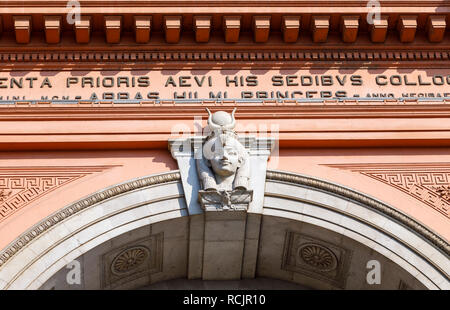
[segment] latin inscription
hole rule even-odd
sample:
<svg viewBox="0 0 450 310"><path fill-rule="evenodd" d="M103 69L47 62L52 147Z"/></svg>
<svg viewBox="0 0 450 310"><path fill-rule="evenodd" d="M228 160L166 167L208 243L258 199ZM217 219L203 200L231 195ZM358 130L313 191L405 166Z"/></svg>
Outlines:
<svg viewBox="0 0 450 310"><path fill-rule="evenodd" d="M145 100L168 99L279 99L328 98L450 98L450 74L445 74L448 70L415 71L401 74L395 70L379 70L380 72L359 69L346 74L345 70L326 70L322 73L317 73L306 70L301 70L288 74L274 70L265 71L259 70L212 70L199 73L188 71L150 71L145 73L132 71L110 72L59 72L55 73L43 72L31 72L24 74L11 74L3 73L0 77L0 100Z"/></svg>

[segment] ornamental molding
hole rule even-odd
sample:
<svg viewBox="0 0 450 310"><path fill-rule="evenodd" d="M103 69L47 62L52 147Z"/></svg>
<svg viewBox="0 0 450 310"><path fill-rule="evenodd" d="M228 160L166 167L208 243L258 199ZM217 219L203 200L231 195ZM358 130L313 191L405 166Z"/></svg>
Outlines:
<svg viewBox="0 0 450 310"><path fill-rule="evenodd" d="M434 50L417 47L414 52L401 49L368 50L363 48L356 50L347 50L340 46L333 48L321 47L321 51L313 50L297 49L290 46L289 50L264 50L252 51L251 47L243 46L244 51L216 51L212 50L196 51L191 50L179 51L164 51L146 50L142 47L138 50L119 51L113 50L103 51L56 51L43 49L39 51L13 51L0 53L0 68L13 70L15 66L30 67L30 70L41 70L47 67L51 67L53 63L65 63L70 66L74 62L97 68L114 66L140 68L186 67L186 62L200 64L204 62L210 67L245 66L251 64L253 68L257 65L273 67L277 61L276 67L292 67L292 63L280 64L279 61L298 61L306 63L296 63L297 66L305 66L312 63L328 61L333 63L321 64L326 67L342 65L342 61L350 62L349 66L353 61L357 67L361 67L361 62L391 62L400 67L399 62L407 65L416 67L421 65L416 61L424 61L443 62L448 65L450 60L450 52L445 49ZM33 68L34 63L43 63L41 68ZM442 63L434 65L442 68ZM434 64L426 63L427 68ZM196 64L191 67L196 68Z"/></svg>
<svg viewBox="0 0 450 310"><path fill-rule="evenodd" d="M104 171L115 166L98 166L84 167L80 166L68 167L42 167L0 167L0 223L24 207L55 190L74 181L91 174Z"/></svg>
<svg viewBox="0 0 450 310"><path fill-rule="evenodd" d="M404 43L417 42L416 46L406 46L413 52L431 44L445 43L434 47L440 51L448 51L448 41L445 35L450 7L441 3L420 1L411 6L410 2L384 3L379 7L380 23L368 24L367 18L371 8L354 1L348 2L327 1L326 6L322 2L299 1L279 1L256 3L252 1L224 1L194 2L179 1L167 2L140 1L128 2L79 1L78 5L83 8L81 16L74 25L65 21L72 18L72 11L61 1L41 2L0 2L0 31L5 32L2 39L3 43L26 51L27 43L35 50L36 56L53 53L57 49L83 50L83 45L95 40L105 48L104 44L118 44L122 41L121 49L134 49L141 52L141 47L157 50L162 46L175 46L176 50L190 49L193 53L199 45L207 51L213 49L215 53L225 50L227 45L248 50L271 49L260 43L288 50L296 43L304 47L321 51L330 46L337 54L344 49L359 51L365 49L391 49L404 50ZM356 51L344 56L346 61L357 60L376 61L377 55L373 59L361 57ZM183 54L174 53L169 57L162 59L158 57L149 60L183 60ZM133 60L133 53L130 60L123 52L115 61ZM66 57L62 51L63 61L74 61L70 57ZM18 53L18 61L29 61L21 58L22 53ZM257 60L259 53L253 53L253 60ZM11 61L14 57L7 59L0 57L2 61ZM218 60L229 60L228 54L221 54L227 58ZM105 60L114 61L107 56ZM294 57L289 60L301 60ZM33 35L39 32L46 34ZM245 56L238 60L246 60ZM109 50L115 49L108 45Z"/></svg>
<svg viewBox="0 0 450 310"><path fill-rule="evenodd" d="M437 211L445 217L450 218L450 163L418 163L402 164L398 163L386 164L381 163L377 164L334 164L325 166L356 172L374 179L399 190L414 198Z"/></svg>

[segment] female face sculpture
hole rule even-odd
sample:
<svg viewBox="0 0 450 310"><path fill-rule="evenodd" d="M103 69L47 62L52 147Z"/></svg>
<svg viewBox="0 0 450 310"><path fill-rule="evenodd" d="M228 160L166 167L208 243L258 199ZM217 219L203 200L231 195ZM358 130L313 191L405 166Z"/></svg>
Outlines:
<svg viewBox="0 0 450 310"><path fill-rule="evenodd" d="M238 139L236 134L233 130L235 124L234 111L230 116L228 113L221 111L211 114L208 109L209 114L208 125L212 131L201 149L201 153L197 157L197 170L200 181L204 190L220 190L231 191L235 189L245 190L248 188L249 176L248 152Z"/></svg>
<svg viewBox="0 0 450 310"><path fill-rule="evenodd" d="M250 187L250 167L249 160L250 156L244 145L240 142L234 129L235 123L234 113L236 109L234 109L231 115L224 111L220 111L213 114L207 109L209 114L208 123L210 132L204 141L202 147L197 150L195 155L197 175L199 179L200 190L198 192L198 198L204 210L216 211L219 210L247 210L249 204L252 200L253 195L253 191Z"/></svg>
<svg viewBox="0 0 450 310"><path fill-rule="evenodd" d="M240 165L242 161L242 154L239 154L238 147L235 142L240 143L234 139L226 138L224 139L228 140L222 145L218 143L220 139L218 137L215 142L215 149L212 157L210 160L210 164L215 174L226 177L235 174Z"/></svg>
<svg viewBox="0 0 450 310"><path fill-rule="evenodd" d="M215 179L216 189L227 190L232 190L235 188L242 188L246 189L249 177L248 154L243 145L238 140L233 132L224 132L207 140L203 147L203 157L205 165L205 169L210 169L214 175L210 176ZM209 174L203 174L202 166L201 162L198 162L199 175L209 178ZM210 182L202 182L205 183L211 184Z"/></svg>

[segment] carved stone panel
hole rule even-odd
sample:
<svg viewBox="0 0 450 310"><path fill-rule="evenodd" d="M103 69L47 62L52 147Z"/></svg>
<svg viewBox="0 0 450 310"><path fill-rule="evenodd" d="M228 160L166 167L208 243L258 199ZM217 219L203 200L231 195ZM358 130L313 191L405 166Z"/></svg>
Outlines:
<svg viewBox="0 0 450 310"><path fill-rule="evenodd" d="M286 237L283 258L283 264L282 269L298 273L327 282L339 288L345 288L346 280L352 253L351 251L342 247L314 238L293 232L287 232Z"/></svg>
<svg viewBox="0 0 450 310"><path fill-rule="evenodd" d="M450 163L393 163L387 164L367 163L365 164L335 164L326 166L357 172L388 185L401 191L418 200L439 212L446 217L450 219Z"/></svg>
<svg viewBox="0 0 450 310"><path fill-rule="evenodd" d="M248 204L252 201L253 191L244 190L222 191L205 191L201 190L199 193L199 200L203 209L206 211L218 211L229 210L246 211L248 207Z"/></svg>
<svg viewBox="0 0 450 310"><path fill-rule="evenodd" d="M102 288L108 289L112 289L130 281L152 274L162 271L163 243L163 234L161 233L156 235L135 241L124 246L114 249L103 255L101 259L102 271Z"/></svg>

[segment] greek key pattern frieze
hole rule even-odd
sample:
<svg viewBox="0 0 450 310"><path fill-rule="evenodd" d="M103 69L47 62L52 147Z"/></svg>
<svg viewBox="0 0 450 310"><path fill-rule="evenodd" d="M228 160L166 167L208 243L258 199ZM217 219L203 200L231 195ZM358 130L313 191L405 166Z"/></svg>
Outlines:
<svg viewBox="0 0 450 310"><path fill-rule="evenodd" d="M0 176L0 222L2 221L20 209L46 194L58 188L86 175L87 174L69 174L71 175L49 176Z"/></svg>
<svg viewBox="0 0 450 310"><path fill-rule="evenodd" d="M53 191L74 181L90 174L103 171L114 166L100 166L82 167L76 166L62 167L45 167L37 166L35 167L0 167L0 222L4 220L22 208Z"/></svg>
<svg viewBox="0 0 450 310"><path fill-rule="evenodd" d="M336 168L354 171L391 186L405 193L437 211L446 217L450 219L450 201L449 197L450 171L450 163L424 164L417 164L364 164L336 165L327 165Z"/></svg>
<svg viewBox="0 0 450 310"><path fill-rule="evenodd" d="M395 173L389 172L377 172L373 173L369 172L361 172L362 174L394 187L419 200L442 214L448 218L450 218L449 208L450 206L450 199L445 199L445 195L440 194L442 188L450 183L450 171L446 172L399 172Z"/></svg>

